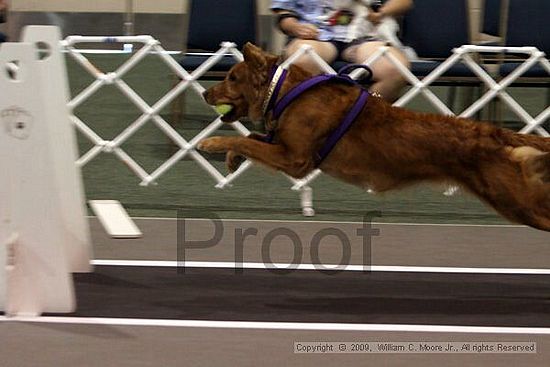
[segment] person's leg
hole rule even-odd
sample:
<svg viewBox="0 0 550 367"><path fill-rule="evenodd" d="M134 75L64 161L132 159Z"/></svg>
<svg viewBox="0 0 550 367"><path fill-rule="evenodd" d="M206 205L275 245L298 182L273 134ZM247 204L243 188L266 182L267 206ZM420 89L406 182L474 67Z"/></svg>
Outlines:
<svg viewBox="0 0 550 367"><path fill-rule="evenodd" d="M293 39L287 46L285 50L285 57L287 58L296 52L303 45L310 45L319 56L329 64L335 60L338 52L336 48L331 42L327 42L314 40L309 40ZM322 70L310 56L304 55L297 60L296 64L313 73L314 74L319 74Z"/></svg>
<svg viewBox="0 0 550 367"><path fill-rule="evenodd" d="M385 57L381 57L370 65L374 75L373 78L374 82L370 91L380 93L384 99L391 102L395 101L398 97L401 90L406 84L406 80L391 61ZM347 61L357 63L363 63L381 47L386 44L383 42L366 42L356 46L349 47L343 54L343 58ZM408 68L410 67L410 63L405 55L398 49L391 47L389 52Z"/></svg>
<svg viewBox="0 0 550 367"><path fill-rule="evenodd" d="M0 33L0 43L6 42L7 41L7 37L1 32Z"/></svg>

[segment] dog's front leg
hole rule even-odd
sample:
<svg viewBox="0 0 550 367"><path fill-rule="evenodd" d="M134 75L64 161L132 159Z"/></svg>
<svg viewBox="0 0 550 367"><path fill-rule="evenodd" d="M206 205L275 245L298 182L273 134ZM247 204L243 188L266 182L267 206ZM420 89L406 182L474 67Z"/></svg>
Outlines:
<svg viewBox="0 0 550 367"><path fill-rule="evenodd" d="M199 143L198 149L211 153L219 153L231 151L239 155L242 155L257 162L265 165L274 169L282 171L291 176L297 178L301 178L308 174L313 168L313 163L312 159L302 152L293 152L283 145L275 144L271 144L245 137L236 136L226 137L218 137L206 138Z"/></svg>
<svg viewBox="0 0 550 367"><path fill-rule="evenodd" d="M235 152L230 149L226 154L226 159L225 161L227 169L231 173L235 172L246 159L246 157ZM248 139L252 139L260 141L265 142L266 136L267 135L263 134L253 132L246 136Z"/></svg>

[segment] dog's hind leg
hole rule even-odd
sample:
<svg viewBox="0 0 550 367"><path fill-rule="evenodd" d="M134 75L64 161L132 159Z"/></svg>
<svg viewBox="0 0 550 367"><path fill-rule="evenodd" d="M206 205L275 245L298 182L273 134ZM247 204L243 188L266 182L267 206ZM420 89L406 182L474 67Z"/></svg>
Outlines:
<svg viewBox="0 0 550 367"><path fill-rule="evenodd" d="M512 160L519 163L522 171L523 177L527 185L527 194L534 206L533 212L534 220L540 225L535 227L546 230L550 230L550 153L546 153L531 147L527 146L510 149L508 149Z"/></svg>
<svg viewBox="0 0 550 367"><path fill-rule="evenodd" d="M550 231L550 180L548 180L550 169L550 154L542 152L531 147L524 147L514 148L508 147L492 160L480 167L475 174L464 177L463 183L475 193L486 201L505 217L513 221L528 225L543 230Z"/></svg>

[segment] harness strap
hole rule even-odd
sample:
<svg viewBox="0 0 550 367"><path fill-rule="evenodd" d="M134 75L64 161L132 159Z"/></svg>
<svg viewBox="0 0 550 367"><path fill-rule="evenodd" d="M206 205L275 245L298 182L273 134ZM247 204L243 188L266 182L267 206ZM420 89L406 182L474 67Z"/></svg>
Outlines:
<svg viewBox="0 0 550 367"><path fill-rule="evenodd" d="M347 114L344 119L341 123L330 135L327 139L324 144L314 157L315 161L315 166L318 167L330 153L338 142L342 138L352 125L355 120L365 105L369 96L368 92L362 89L360 94L351 109Z"/></svg>
<svg viewBox="0 0 550 367"><path fill-rule="evenodd" d="M277 120L288 106L303 93L312 88L324 82L333 81L353 85L359 85L357 81L351 78L349 74L352 70L360 68L367 71L368 75L362 79L370 80L373 75L371 69L364 65L349 65L339 70L338 74L318 75L300 83L282 97L279 101L275 102L283 82L286 77L286 72L281 79L280 77L275 83L266 102L266 107L264 113L268 112L273 108L272 118ZM314 157L316 166L319 166L332 150L338 142L349 129L365 105L370 94L361 87L361 93L350 110L345 117L341 124L334 130ZM274 130L270 130L264 139L268 143L272 142L275 134Z"/></svg>
<svg viewBox="0 0 550 367"><path fill-rule="evenodd" d="M265 136L264 135L263 141L270 144L274 142L273 141L275 136L275 130L269 130Z"/></svg>
<svg viewBox="0 0 550 367"><path fill-rule="evenodd" d="M295 99L303 93L317 85L329 81L334 81L352 85L358 85L358 81L353 79L349 75L350 72L356 69L364 69L368 74L360 79L363 81L369 81L373 75L372 71L368 66L359 64L350 64L352 65L347 65L340 69L337 74L328 74L315 76L297 85L278 101L273 108L273 118L278 119L282 113L292 102ZM276 97L270 101L271 107ZM268 108L266 112L270 110L272 108Z"/></svg>
<svg viewBox="0 0 550 367"><path fill-rule="evenodd" d="M279 100L275 105L273 109L273 118L278 119L285 109L299 96L308 90L322 83L329 81L338 81L343 82L349 84L356 84L356 82L347 76L341 75L332 75L321 75L313 77L299 84L292 89Z"/></svg>

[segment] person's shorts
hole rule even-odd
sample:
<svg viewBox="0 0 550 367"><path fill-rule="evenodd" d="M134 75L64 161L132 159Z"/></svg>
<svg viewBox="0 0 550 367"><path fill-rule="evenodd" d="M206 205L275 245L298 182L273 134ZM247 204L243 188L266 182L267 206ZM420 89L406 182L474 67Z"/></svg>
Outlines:
<svg viewBox="0 0 550 367"><path fill-rule="evenodd" d="M338 41L337 40L321 41L322 42L328 42L335 46L337 50L337 60L342 60L346 61L342 58L343 53L350 48L355 47L367 42L371 42L382 41L375 37L367 36L363 37L357 39L350 42ZM288 37L287 41L287 45L296 38L294 37Z"/></svg>
<svg viewBox="0 0 550 367"><path fill-rule="evenodd" d="M362 37L357 39L350 42L346 42L333 40L329 41L328 42L332 43L336 48L338 52L339 57L348 49L351 47L359 46L360 45L367 42L371 42L380 41L380 40L374 37L366 36L368 37Z"/></svg>

